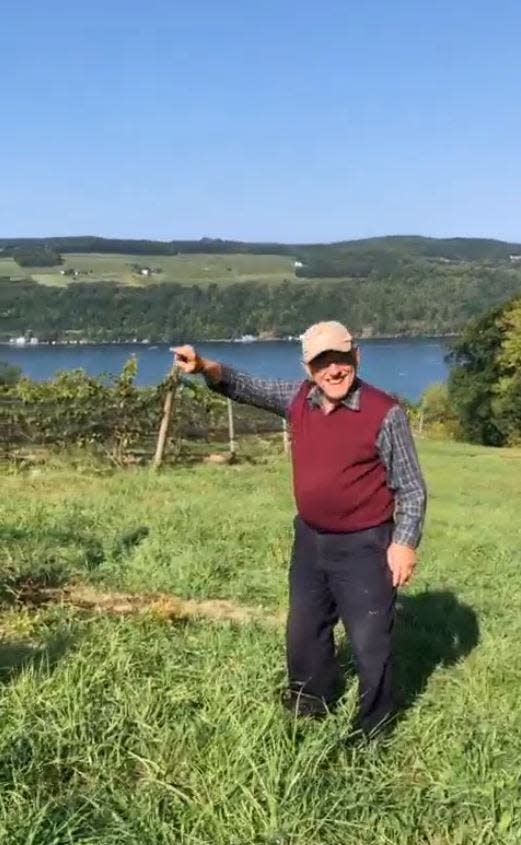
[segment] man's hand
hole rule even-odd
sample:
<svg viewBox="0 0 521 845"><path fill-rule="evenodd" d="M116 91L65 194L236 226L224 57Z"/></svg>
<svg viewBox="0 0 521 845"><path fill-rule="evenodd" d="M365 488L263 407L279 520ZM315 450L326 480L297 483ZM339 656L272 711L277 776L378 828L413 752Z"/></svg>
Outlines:
<svg viewBox="0 0 521 845"><path fill-rule="evenodd" d="M175 355L175 362L184 374L193 374L202 373L214 383L220 383L222 376L221 364L201 357L191 345L185 345L171 349Z"/></svg>
<svg viewBox="0 0 521 845"><path fill-rule="evenodd" d="M175 362L182 371L187 374L193 374L201 372L204 370L204 361L192 346L188 345L172 348L175 355Z"/></svg>
<svg viewBox="0 0 521 845"><path fill-rule="evenodd" d="M393 577L393 587L399 587L407 584L412 576L416 563L416 551L409 546L396 543L392 543L387 550L387 561Z"/></svg>

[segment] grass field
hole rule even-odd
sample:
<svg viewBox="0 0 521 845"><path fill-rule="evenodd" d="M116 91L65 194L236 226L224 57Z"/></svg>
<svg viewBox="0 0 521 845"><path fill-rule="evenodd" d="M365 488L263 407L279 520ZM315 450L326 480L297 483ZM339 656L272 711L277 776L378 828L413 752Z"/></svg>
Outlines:
<svg viewBox="0 0 521 845"><path fill-rule="evenodd" d="M340 711L324 722L297 724L277 707L276 692L284 680L283 629L273 616L284 609L292 508L287 461L276 455L257 465L177 467L157 477L142 469L119 472L71 462L3 476L0 509L0 554L3 562L0 661L0 842L10 845L84 843L111 845L311 845L508 845L521 842L521 709L518 703L521 676L520 453L423 441L420 450L430 489L429 517L417 579L401 594L396 637L400 685L406 705L394 734L380 745L360 750L344 748L355 692L352 682ZM168 620L157 608L138 616L109 616L52 604L34 608L13 601L31 586L88 582L103 591L171 592L184 599L223 599L258 608L267 621Z"/></svg>
<svg viewBox="0 0 521 845"><path fill-rule="evenodd" d="M122 284L143 285L160 282L177 282L183 284L208 283L228 284L247 281L280 282L285 279L292 280L296 278L292 258L274 255L249 255L241 254L223 255L201 254L169 256L137 256L118 254L63 254L63 264L58 268L20 268L13 259L0 258L0 277L4 275L14 278L29 277L43 284L64 285L71 282L71 277L60 275L60 270L72 269L79 271L78 281L114 281ZM139 267L160 268L162 272L147 277L142 276L132 268L134 264Z"/></svg>

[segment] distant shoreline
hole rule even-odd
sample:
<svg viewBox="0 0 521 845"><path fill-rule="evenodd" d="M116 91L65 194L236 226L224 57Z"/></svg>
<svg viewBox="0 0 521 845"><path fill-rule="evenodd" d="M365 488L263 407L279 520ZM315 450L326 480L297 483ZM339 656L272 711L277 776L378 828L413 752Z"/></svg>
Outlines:
<svg viewBox="0 0 521 845"><path fill-rule="evenodd" d="M0 340L0 348L5 347L11 349L37 349L41 347L73 347L132 346L145 348L149 347L170 346L175 343L207 344L226 343L230 344L245 345L273 343L299 343L299 337L274 337L272 338L256 338L247 340L228 338L215 338L175 341L162 341L148 340L144 341L126 340L112 341L108 340L100 341L88 340L68 341L64 340L56 341L45 341L18 343L12 341ZM423 334L384 334L356 338L359 343L390 340L448 340L460 337L459 333L427 333Z"/></svg>

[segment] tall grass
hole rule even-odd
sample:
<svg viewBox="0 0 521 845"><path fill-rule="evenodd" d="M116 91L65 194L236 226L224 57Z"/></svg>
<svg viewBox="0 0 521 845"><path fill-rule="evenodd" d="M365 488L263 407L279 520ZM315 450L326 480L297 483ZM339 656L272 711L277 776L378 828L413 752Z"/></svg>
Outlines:
<svg viewBox="0 0 521 845"><path fill-rule="evenodd" d="M348 690L339 712L322 722L296 722L278 707L277 693L284 681L283 630L257 623L169 622L152 615L116 619L56 605L28 608L15 601L26 582L55 584L86 580L105 590L168 591L185 598L226 598L273 612L284 608L292 506L287 461L277 458L261 466L201 467L169 470L157 477L145 470L97 474L69 466L3 477L0 521L3 609L0 618L0 841L10 845L75 843L132 844L257 845L419 845L507 845L521 841L521 797L519 783L521 728L518 689L521 673L520 567L521 527L518 517L521 457L517 453L427 442L420 448L430 487L429 519L417 579L401 596L396 633L399 684L403 709L394 734L382 743L360 749L346 744L356 691L347 650Z"/></svg>

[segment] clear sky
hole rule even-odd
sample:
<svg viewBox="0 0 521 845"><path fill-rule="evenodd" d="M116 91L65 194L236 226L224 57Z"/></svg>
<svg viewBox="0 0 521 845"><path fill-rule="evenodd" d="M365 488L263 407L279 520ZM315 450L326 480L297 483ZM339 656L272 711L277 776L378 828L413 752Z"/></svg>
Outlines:
<svg viewBox="0 0 521 845"><path fill-rule="evenodd" d="M0 237L87 234L168 239L210 237L289 241L323 241L383 234L407 234L487 236L521 241L521 0L285 0L2 0L0 26Z"/></svg>

